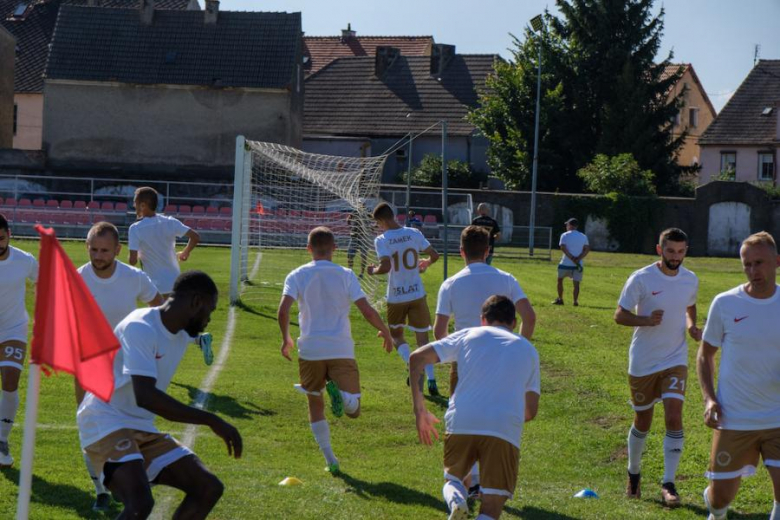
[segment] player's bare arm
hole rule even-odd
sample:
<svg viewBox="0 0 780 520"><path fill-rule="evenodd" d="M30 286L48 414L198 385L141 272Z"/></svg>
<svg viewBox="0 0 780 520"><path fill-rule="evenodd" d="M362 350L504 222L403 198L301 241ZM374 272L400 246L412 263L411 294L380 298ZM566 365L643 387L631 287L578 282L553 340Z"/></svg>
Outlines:
<svg viewBox="0 0 780 520"><path fill-rule="evenodd" d="M282 335L283 341L281 347L281 353L287 360L292 360L291 353L294 347L294 343L289 331L290 310L295 300L290 295L286 295L282 297L277 313L277 321Z"/></svg>
<svg viewBox="0 0 780 520"><path fill-rule="evenodd" d="M520 334L527 339L531 341L535 327L536 317L535 312L530 302L526 297L515 302L515 308L522 321L520 328Z"/></svg>
<svg viewBox="0 0 780 520"><path fill-rule="evenodd" d="M388 273L392 269L392 265L390 257L381 257L379 266L371 264L367 267L367 271L369 275L379 275Z"/></svg>
<svg viewBox="0 0 780 520"><path fill-rule="evenodd" d="M448 315L436 314L435 319L433 330L433 333L435 340L440 340L444 338L448 335L448 327L450 318Z"/></svg>
<svg viewBox="0 0 780 520"><path fill-rule="evenodd" d="M589 245L585 245L580 255L576 257L575 263L579 263L582 260L589 254L590 250L590 249Z"/></svg>
<svg viewBox="0 0 780 520"><path fill-rule="evenodd" d="M440 422L433 414L428 411L425 405L425 401L421 386L412 383L411 387L413 404L413 408L415 415L419 441L426 445L432 445L434 438L438 440L439 434L435 424ZM410 370L410 381L417 381L421 379L426 365L438 363L440 360L434 348L429 344L415 350L411 355L409 364Z"/></svg>
<svg viewBox="0 0 780 520"><path fill-rule="evenodd" d="M366 298L362 298L354 303L363 316L378 332L378 336L383 339L383 347L388 353L393 351L393 343L391 333L389 329L382 319L378 312L370 305Z"/></svg>
<svg viewBox="0 0 780 520"><path fill-rule="evenodd" d="M697 325L697 309L695 304L686 308L686 318L687 328L688 332L692 339L696 341L701 341L703 332Z"/></svg>
<svg viewBox="0 0 780 520"><path fill-rule="evenodd" d="M138 251L133 250L129 250L128 263L132 266L136 266L138 263Z"/></svg>
<svg viewBox="0 0 780 520"><path fill-rule="evenodd" d="M158 292L153 299L148 302L148 306L152 307L156 307L162 305L162 304L165 300L162 295Z"/></svg>
<svg viewBox="0 0 780 520"><path fill-rule="evenodd" d="M177 254L179 261L183 262L187 260L193 249L197 246L200 241L200 236L195 230L191 229L186 232L184 236L188 237L188 242L184 249Z"/></svg>
<svg viewBox="0 0 780 520"><path fill-rule="evenodd" d="M422 273L432 264L436 262L440 257L439 253L432 247L434 246L429 246L428 248L422 251L423 254L427 254L429 258L421 259L418 264L419 271Z"/></svg>
<svg viewBox="0 0 780 520"><path fill-rule="evenodd" d="M537 416L540 397L539 393L533 392L525 392L525 416L524 421L527 422L531 421Z"/></svg>
<svg viewBox="0 0 780 520"><path fill-rule="evenodd" d="M133 389L137 405L162 418L175 422L209 426L217 435L223 439L228 449L228 453L237 459L241 457L242 451L242 439L237 429L213 413L183 404L156 387L156 378L132 375Z"/></svg>
<svg viewBox="0 0 780 520"><path fill-rule="evenodd" d="M572 262L577 263L575 257L569 252L568 248L565 244L561 244L560 247L561 250L564 255L569 258Z"/></svg>
<svg viewBox="0 0 780 520"><path fill-rule="evenodd" d="M661 324L664 312L663 310L659 309L654 310L649 316L640 316L620 306L618 306L614 315L614 320L617 324L631 327L654 326Z"/></svg>
<svg viewBox="0 0 780 520"><path fill-rule="evenodd" d="M717 428L720 424L722 413L721 407L717 400L714 383L715 365L715 356L718 349L705 341L702 341L698 351L696 360L698 377L705 405L704 416L705 425L711 428Z"/></svg>

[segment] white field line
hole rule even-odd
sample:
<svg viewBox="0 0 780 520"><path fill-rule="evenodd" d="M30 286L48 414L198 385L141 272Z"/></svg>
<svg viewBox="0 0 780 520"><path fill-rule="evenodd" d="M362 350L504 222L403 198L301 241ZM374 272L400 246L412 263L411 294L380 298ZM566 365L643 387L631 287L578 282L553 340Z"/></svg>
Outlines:
<svg viewBox="0 0 780 520"><path fill-rule="evenodd" d="M207 399L219 374L226 363L230 350L236 325L236 310L232 305L229 309L226 329L216 361L208 372L202 381L196 397L191 406L202 409L206 406ZM154 509L152 516L152 520L160 520L171 518L171 508L173 504L173 496L172 492L167 492L159 502L159 506ZM198 425L187 425L180 441L189 448L193 448L198 432ZM258 251L249 279L255 278L263 255Z"/></svg>

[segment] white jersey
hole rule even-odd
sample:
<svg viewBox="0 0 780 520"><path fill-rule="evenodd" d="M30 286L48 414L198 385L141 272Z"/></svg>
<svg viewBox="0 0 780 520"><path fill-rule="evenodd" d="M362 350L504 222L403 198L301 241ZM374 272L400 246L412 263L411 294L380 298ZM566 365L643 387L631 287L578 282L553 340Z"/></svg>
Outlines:
<svg viewBox="0 0 780 520"><path fill-rule="evenodd" d="M439 291L436 310L436 315L454 316L455 331L471 327L479 327L481 323L481 306L490 296L497 295L506 296L514 303L527 298L515 277L484 263L480 262L470 264L453 276L443 282Z"/></svg>
<svg viewBox="0 0 780 520"><path fill-rule="evenodd" d="M559 241L559 246L565 245L571 255L576 257L581 254L585 246L590 245L587 236L577 230L571 230L561 234ZM568 256L562 255L560 265L572 267L577 267ZM580 265L584 265L584 261L580 261Z"/></svg>
<svg viewBox="0 0 780 520"><path fill-rule="evenodd" d="M147 304L154 299L158 291L147 274L140 270L116 260L116 266L113 275L106 279L98 277L95 273L91 263L84 264L78 270L113 330L128 314L136 309L139 300Z"/></svg>
<svg viewBox="0 0 780 520"><path fill-rule="evenodd" d="M375 239L375 247L378 258L389 258L391 262L391 269L389 273L387 291L387 303L398 303L407 302L419 299L426 295L418 268L419 253L429 248L431 244L418 229L402 227L401 228L388 230Z"/></svg>
<svg viewBox="0 0 780 520"><path fill-rule="evenodd" d="M163 325L159 308L145 308L133 311L113 330L122 345L114 359L114 376L115 390L108 404L88 392L78 410L77 419L82 449L89 446L113 432L124 428L154 433L158 431L154 425L155 414L137 405L132 383L132 375L156 378L156 388L165 392L192 338L183 330L173 334Z"/></svg>
<svg viewBox="0 0 780 520"><path fill-rule="evenodd" d="M0 341L6 341L13 340L27 342L27 327L29 319L25 304L26 286L26 279L36 282L38 277L38 264L34 256L10 245L8 257L0 262L0 313Z"/></svg>
<svg viewBox="0 0 780 520"><path fill-rule="evenodd" d="M351 334L349 315L351 304L366 297L360 286L358 279L351 270L328 261L320 260L303 265L291 272L285 279L283 295L292 297L298 302L300 334L297 343L300 358L306 360L339 359L343 358L354 359L354 344Z"/></svg>
<svg viewBox="0 0 780 520"><path fill-rule="evenodd" d="M128 248L132 251L138 251L139 258L143 265L143 269L149 276L162 295L172 293L174 283L180 272L175 246L177 237L183 236L191 229L175 218L159 214L152 217L146 217L130 226L128 233Z"/></svg>
<svg viewBox="0 0 780 520"><path fill-rule="evenodd" d="M711 305L703 337L704 341L721 349L717 393L717 398L722 408L721 428L731 430L759 430L780 428L780 286L776 286L774 296L766 299L756 299L746 294L744 287L740 286L716 296Z"/></svg>
<svg viewBox="0 0 780 520"><path fill-rule="evenodd" d="M688 357L686 309L696 303L699 282L697 276L691 271L680 265L677 276L666 276L655 263L634 272L627 281L618 300L619 306L640 316L648 316L655 310L664 310L662 322L656 326L643 326L634 328L629 354L629 374L638 377L655 373L674 366L687 366Z"/></svg>
<svg viewBox="0 0 780 520"><path fill-rule="evenodd" d="M431 344L442 363L458 362L458 384L454 393L450 398L448 410L445 414L445 427L447 434L484 435L501 438L519 448L525 419L525 394L529 392L540 393L540 371L538 353L531 343L521 336L501 327L484 326L475 328L464 329Z"/></svg>

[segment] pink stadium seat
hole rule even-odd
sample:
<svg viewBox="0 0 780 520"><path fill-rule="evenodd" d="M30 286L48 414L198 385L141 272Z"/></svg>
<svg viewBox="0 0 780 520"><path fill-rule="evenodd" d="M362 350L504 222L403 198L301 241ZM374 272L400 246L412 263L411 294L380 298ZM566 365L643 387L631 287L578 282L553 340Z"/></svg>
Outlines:
<svg viewBox="0 0 780 520"><path fill-rule="evenodd" d="M106 201L101 204L101 208L99 208L103 211L107 211L112 212L114 211L114 206L113 202L107 201Z"/></svg>
<svg viewBox="0 0 780 520"><path fill-rule="evenodd" d="M179 211L178 209L179 214L191 214L192 210L190 205L179 205Z"/></svg>
<svg viewBox="0 0 780 520"><path fill-rule="evenodd" d="M192 207L192 213L197 215L201 215L205 214L205 207L201 205L196 205Z"/></svg>
<svg viewBox="0 0 780 520"><path fill-rule="evenodd" d="M99 202L95 201L90 201L86 206L88 210L98 210L100 209L100 205Z"/></svg>
<svg viewBox="0 0 780 520"><path fill-rule="evenodd" d="M222 229L227 232L231 232L232 230L232 221L230 220L226 220L222 222Z"/></svg>
<svg viewBox="0 0 780 520"><path fill-rule="evenodd" d="M228 206L224 206L219 208L219 212L221 215L232 216L232 208Z"/></svg>
<svg viewBox="0 0 780 520"><path fill-rule="evenodd" d="M123 202L117 202L115 206L115 211L122 212L127 212L128 210L128 204Z"/></svg>
<svg viewBox="0 0 780 520"><path fill-rule="evenodd" d="M80 201L76 201L73 206L73 209L78 210L85 210L86 208L86 202L84 201L78 200Z"/></svg>
<svg viewBox="0 0 780 520"><path fill-rule="evenodd" d="M176 205L168 204L170 205L166 205L164 209L164 213L168 214L177 212L177 205Z"/></svg>
<svg viewBox="0 0 780 520"><path fill-rule="evenodd" d="M4 202L4 205L8 207L15 207L17 204L17 202L15 198L9 197L10 198L6 198Z"/></svg>
<svg viewBox="0 0 780 520"><path fill-rule="evenodd" d="M400 213L396 216L396 218L397 222L401 225L403 226L406 220L406 214Z"/></svg>
<svg viewBox="0 0 780 520"><path fill-rule="evenodd" d="M59 208L59 204L57 200L51 199L47 201L46 202L46 207L50 209L57 209Z"/></svg>
<svg viewBox="0 0 780 520"><path fill-rule="evenodd" d="M217 215L219 211L217 207L213 206L210 206L206 207L206 214L209 215Z"/></svg>
<svg viewBox="0 0 780 520"><path fill-rule="evenodd" d="M19 207L23 207L27 208L28 207L32 207L32 201L28 198L21 198L18 203Z"/></svg>
<svg viewBox="0 0 780 520"><path fill-rule="evenodd" d="M92 223L94 223L108 220L105 215L98 213L94 213L91 217Z"/></svg>
<svg viewBox="0 0 780 520"><path fill-rule="evenodd" d="M67 210L73 209L73 202L69 200L62 200L60 204L60 209Z"/></svg>
<svg viewBox="0 0 780 520"><path fill-rule="evenodd" d="M45 201L42 199L34 199L32 203L33 207L38 208L42 208L46 206L46 201Z"/></svg>
<svg viewBox="0 0 780 520"><path fill-rule="evenodd" d="M90 218L89 214L85 213L79 213L75 214L76 220L75 224L83 226L91 224L90 223Z"/></svg>
<svg viewBox="0 0 780 520"><path fill-rule="evenodd" d="M423 219L423 223L426 224L437 224L437 217L434 215L426 215Z"/></svg>
<svg viewBox="0 0 780 520"><path fill-rule="evenodd" d="M66 216L58 212L53 212L49 214L48 219L52 224L59 225L64 225L68 223Z"/></svg>
<svg viewBox="0 0 780 520"><path fill-rule="evenodd" d="M211 225L211 221L208 219L198 219L196 222L197 229L204 230L209 230Z"/></svg>
<svg viewBox="0 0 780 520"><path fill-rule="evenodd" d="M193 219L185 219L183 222L185 226L192 228L196 227L196 221Z"/></svg>

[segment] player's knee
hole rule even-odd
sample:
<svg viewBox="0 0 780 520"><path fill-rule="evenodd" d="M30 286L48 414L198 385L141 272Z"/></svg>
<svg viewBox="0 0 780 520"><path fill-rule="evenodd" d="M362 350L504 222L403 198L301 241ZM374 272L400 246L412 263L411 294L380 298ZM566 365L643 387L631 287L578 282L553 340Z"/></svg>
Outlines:
<svg viewBox="0 0 780 520"><path fill-rule="evenodd" d="M212 505L219 501L224 493L225 486L220 479L213 474L209 473L204 479L204 483L202 495L204 502Z"/></svg>
<svg viewBox="0 0 780 520"><path fill-rule="evenodd" d="M481 497L480 515L484 515L496 519L500 516L503 510L503 507L508 497L502 495L484 494Z"/></svg>

